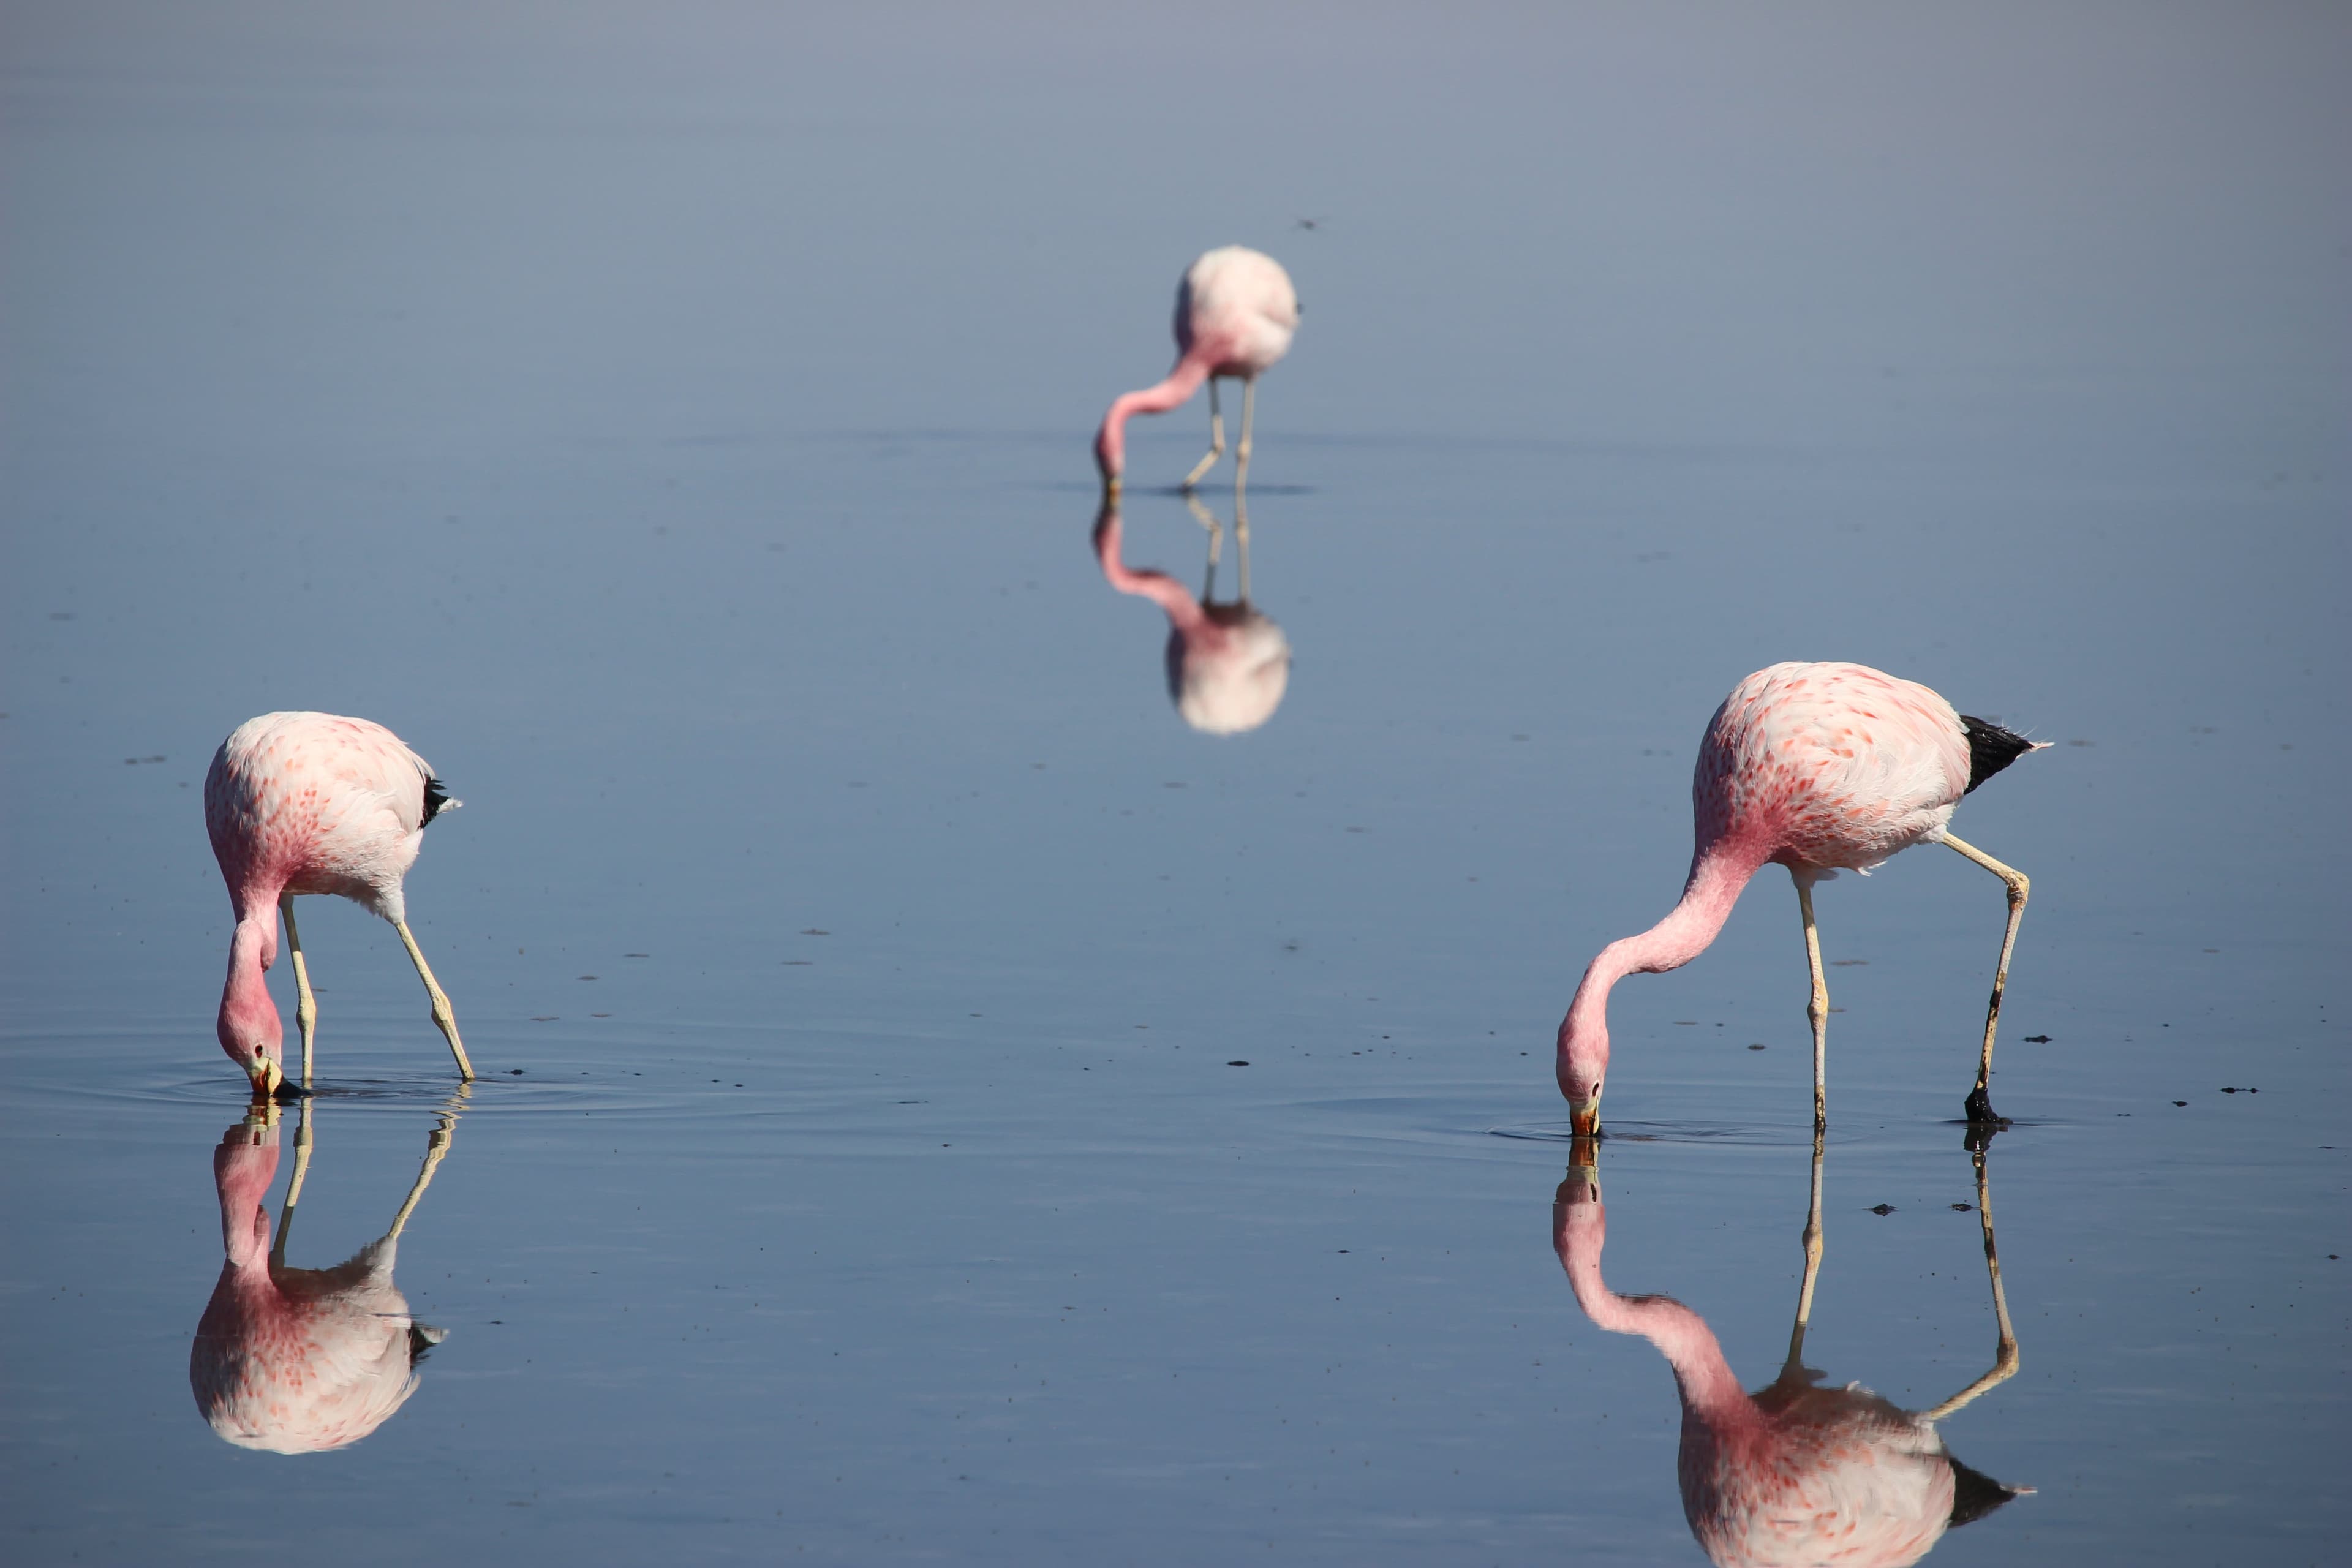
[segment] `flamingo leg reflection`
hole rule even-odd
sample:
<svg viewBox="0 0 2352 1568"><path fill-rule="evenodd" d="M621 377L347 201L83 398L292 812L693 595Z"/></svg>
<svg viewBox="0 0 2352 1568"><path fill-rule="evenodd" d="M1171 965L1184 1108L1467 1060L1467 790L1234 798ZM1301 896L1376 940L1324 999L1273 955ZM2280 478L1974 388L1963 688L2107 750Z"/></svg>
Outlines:
<svg viewBox="0 0 2352 1568"><path fill-rule="evenodd" d="M1813 1137L1809 1214L1802 1236L1804 1262L1800 1296L1782 1376L1801 1368L1803 1348L1823 1252L1823 1235L1822 1222L1823 1186L1823 1134L1818 1124Z"/></svg>
<svg viewBox="0 0 2352 1568"><path fill-rule="evenodd" d="M1923 1414L1928 1421L1936 1421L1961 1408L2015 1373L2020 1364L2020 1355L2006 1300L1995 1244L1994 1224L1990 1204L1985 1150L1976 1149L1972 1152L1981 1231L1999 1333L1995 1362L1990 1370L1951 1397Z"/></svg>
<svg viewBox="0 0 2352 1568"><path fill-rule="evenodd" d="M310 1121L311 1100L307 1095L299 1102L295 1140L295 1161L271 1250L272 1264L283 1265L292 1219L306 1179L313 1148L313 1138Z"/></svg>

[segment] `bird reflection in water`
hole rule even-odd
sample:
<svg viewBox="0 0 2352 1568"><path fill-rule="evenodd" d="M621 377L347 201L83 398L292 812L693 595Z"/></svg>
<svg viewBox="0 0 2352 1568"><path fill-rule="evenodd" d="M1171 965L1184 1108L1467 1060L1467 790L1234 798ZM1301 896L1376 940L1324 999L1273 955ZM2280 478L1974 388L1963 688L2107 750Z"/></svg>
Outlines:
<svg viewBox="0 0 2352 1568"><path fill-rule="evenodd" d="M242 1447L291 1454L341 1448L369 1435L400 1408L420 1384L415 1363L444 1337L443 1331L417 1322L393 1280L399 1238L450 1144L462 1089L429 1133L423 1164L384 1235L337 1267L319 1270L287 1267L284 1254L312 1151L310 1100L302 1100L295 1140L296 1161L274 1243L265 1203L280 1158L276 1108L261 1106L229 1130L213 1156L226 1258L191 1347L189 1377L197 1406L221 1438Z"/></svg>
<svg viewBox="0 0 2352 1568"><path fill-rule="evenodd" d="M1193 729L1216 735L1253 731L1271 718L1286 694L1292 650L1279 625L1250 603L1249 527L1245 506L1237 494L1234 526L1238 595L1222 605L1213 598L1224 527L1196 498L1187 496L1187 504L1209 533L1208 565L1203 593L1198 599L1166 572L1129 569L1122 562L1122 520L1116 500L1106 500L1097 517L1092 542L1105 578L1118 592L1150 599L1165 612L1171 626L1165 658L1169 693L1180 714Z"/></svg>
<svg viewBox="0 0 2352 1568"><path fill-rule="evenodd" d="M1999 1337L1993 1367L1954 1395L1925 1412L1905 1410L1857 1383L1827 1388L1801 1359L1822 1255L1822 1141L1816 1135L1801 1288L1786 1363L1771 1384L1746 1394L1708 1326L1696 1312L1668 1296L1619 1296L1605 1286L1600 1269L1607 1224L1597 1175L1598 1141L1577 1139L1570 1170L1558 1190L1553 1211L1555 1249L1584 1311L1598 1328L1650 1339L1674 1369L1683 1409L1678 1472L1687 1522L1708 1559L1720 1565L1907 1564L1927 1554L1948 1528L1974 1521L2032 1488L2006 1486L1960 1463L1947 1448L1935 1425L2014 1373L2019 1360L1995 1248L1983 1149L1973 1149L1977 1197Z"/></svg>

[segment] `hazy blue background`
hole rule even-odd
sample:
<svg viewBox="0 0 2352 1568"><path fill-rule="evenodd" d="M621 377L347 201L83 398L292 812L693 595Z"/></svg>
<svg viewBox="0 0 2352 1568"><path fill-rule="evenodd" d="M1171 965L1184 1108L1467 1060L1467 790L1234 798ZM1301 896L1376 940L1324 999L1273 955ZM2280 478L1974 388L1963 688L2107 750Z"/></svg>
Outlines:
<svg viewBox="0 0 2352 1568"><path fill-rule="evenodd" d="M2352 19L2334 5L1689 8L437 6L0 5L0 1033L7 1261L0 1283L0 1510L11 1562L206 1561L315 1550L346 1560L1200 1562L1696 1562L1675 1491L1673 1384L1653 1351L1586 1323L1549 1250L1551 1193L1565 1120L1544 1057L1585 959L1671 903L1688 852L1687 769L1705 717L1738 677L1778 658L1860 658L2056 742L1968 801L1958 830L2034 877L1997 1076L1992 1182L2024 1370L1943 1428L1969 1464L2041 1492L1944 1541L1938 1563L2322 1563L2347 1529L2346 1130L2347 429L2352 428ZM211 748L251 713L310 706L388 722L463 796L410 879L411 914L485 1073L403 1246L402 1288L448 1334L406 1409L346 1453L290 1460L220 1444L187 1396L186 1344L220 1264L209 1152L243 1099L211 1036L229 921L195 799ZM1811 1359L1915 1406L1968 1383L1993 1346L1958 1115L2001 915L1997 884L1951 854L1924 851L1822 894L1833 998L1829 1245ZM1803 981L1792 899L1768 874L1699 963L1619 992L1612 1080L1608 1191L1611 1285L1685 1299L1757 1384L1784 1347L1806 1197ZM1160 617L1095 573L1088 437L1110 396L1165 372L1169 294L1191 255L1237 240L1284 258L1307 304L1299 344L1260 396L1254 585L1299 656L1282 712L1251 736L1195 737L1165 701ZM395 938L353 908L306 908L328 1088L292 1261L337 1262L389 1219L450 1086ZM1136 428L1128 559L1194 575L1202 532L1162 484L1198 455L1198 407Z"/></svg>

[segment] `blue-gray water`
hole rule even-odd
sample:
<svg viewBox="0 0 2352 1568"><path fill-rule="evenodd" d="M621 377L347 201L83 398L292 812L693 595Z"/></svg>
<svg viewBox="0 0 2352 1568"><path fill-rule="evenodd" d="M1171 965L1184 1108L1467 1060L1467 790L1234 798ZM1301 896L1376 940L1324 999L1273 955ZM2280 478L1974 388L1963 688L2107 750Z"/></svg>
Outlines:
<svg viewBox="0 0 2352 1568"><path fill-rule="evenodd" d="M899 10L826 20L758 8L10 5L0 100L0 758L5 758L0 1520L9 1562L439 1561L1685 1563L1673 1379L1652 1349L1587 1322L1551 1251L1551 1202L1570 1152L1547 1055L1581 964L1678 891L1697 733L1734 679L1784 657L1860 659L2054 742L1968 799L1955 827L2034 878L1998 1058L1990 1180L2022 1370L1941 1426L1969 1466L2039 1491L1943 1539L1938 1563L2323 1563L2346 1531L2347 1283L2345 700L2352 26L2328 6L1712 11ZM430 831L409 906L482 1073L402 1240L397 1283L442 1342L404 1408L342 1452L291 1458L223 1444L190 1400L188 1345L221 1265L212 1156L245 1097L211 1033L230 922L196 800L211 748L242 718L285 707L373 716L429 756L466 806ZM2002 912L1997 882L1927 848L1820 894L1833 1003L1826 1247L1807 1359L1920 1408L1984 1371L1995 1339L1959 1115ZM1699 962L1616 993L1608 1284L1688 1302L1752 1387L1778 1371L1797 1287L1810 1160L1803 970L1793 898L1768 872ZM1234 240L1282 257L1307 305L1298 345L1259 397L1252 586L1297 654L1281 711L1250 735L1197 737L1168 706L1159 613L1102 584L1087 440L1108 399L1165 371L1167 298L1192 253ZM289 1261L325 1268L382 1234L452 1095L447 1059L393 932L352 906L306 902L324 1084ZM1126 556L1198 583L1203 533L1164 484L1199 452L1201 407L1135 426Z"/></svg>

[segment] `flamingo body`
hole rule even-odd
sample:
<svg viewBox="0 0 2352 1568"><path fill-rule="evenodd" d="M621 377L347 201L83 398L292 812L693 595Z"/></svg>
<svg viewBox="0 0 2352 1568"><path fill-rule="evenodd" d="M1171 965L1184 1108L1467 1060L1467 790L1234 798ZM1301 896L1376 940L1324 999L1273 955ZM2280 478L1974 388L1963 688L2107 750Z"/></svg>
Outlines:
<svg viewBox="0 0 2352 1568"><path fill-rule="evenodd" d="M435 1014L470 1078L446 1003L406 930L403 882L421 847L423 830L439 813L461 804L447 797L429 764L384 727L367 720L298 710L260 715L237 727L215 752L205 784L205 807L209 837L231 898L237 922L217 1026L220 1045L265 1089L274 1087L283 1028L262 976L278 956L277 909L294 895L335 894L356 901L398 928L435 998ZM310 1005L306 976L303 981L306 1034Z"/></svg>
<svg viewBox="0 0 2352 1568"><path fill-rule="evenodd" d="M1165 572L1127 567L1121 557L1123 525L1118 508L1107 505L1098 516L1093 542L1105 579L1119 593L1149 599L1161 606L1171 626L1164 656L1170 694L1181 718L1196 731L1221 735L1253 731L1271 718L1285 696L1292 650L1278 623L1246 602L1205 604Z"/></svg>
<svg viewBox="0 0 2352 1568"><path fill-rule="evenodd" d="M316 1270L287 1268L270 1250L269 1215L262 1204L279 1164L275 1128L258 1133L234 1128L215 1153L214 1171L221 1206L225 1264L191 1345L190 1383L199 1410L220 1436L237 1447L289 1454L341 1448L368 1435L402 1406L418 1385L414 1359L442 1335L415 1321L393 1279L398 1236L382 1237L337 1268Z"/></svg>
<svg viewBox="0 0 2352 1568"><path fill-rule="evenodd" d="M1110 406L1097 433L1097 460L1107 487L1116 488L1123 473L1125 425L1131 415L1162 413L1184 404L1204 381L1234 377L1250 384L1287 353L1300 318L1297 296L1286 271L1271 258L1245 247L1230 246L1206 251L1189 267L1178 289L1173 323L1179 359L1169 375L1156 385L1121 395ZM1214 425L1212 453L1187 480L1188 489L1223 447L1222 425ZM1245 466L1250 438L1245 414L1239 459Z"/></svg>
<svg viewBox="0 0 2352 1568"><path fill-rule="evenodd" d="M1799 889L1813 975L1817 1121L1825 1115L1823 1045L1827 1000L1812 921L1811 889L1843 868L1865 873L1915 844L1945 842L2002 877L2010 889L2011 917L1988 1020L1977 1090L1969 1100L1971 1120L1993 1120L1985 1094L1993 1033L2027 879L1948 835L1948 823L1961 797L2038 744L1994 725L1961 715L1931 689L1859 664L1784 662L1748 676L1724 700L1704 736L1693 779L1695 850L1683 896L1672 912L1648 931L1609 944L1590 964L1559 1033L1555 1074L1582 1134L1598 1131L1597 1107L1610 1053L1605 1002L1613 984L1626 973L1666 972L1689 962L1713 942L1748 880L1768 862L1786 866Z"/></svg>

